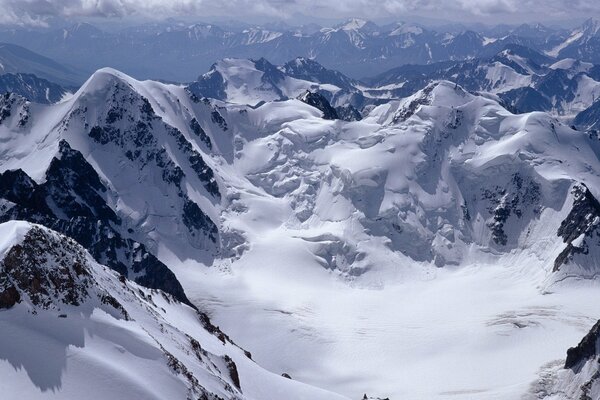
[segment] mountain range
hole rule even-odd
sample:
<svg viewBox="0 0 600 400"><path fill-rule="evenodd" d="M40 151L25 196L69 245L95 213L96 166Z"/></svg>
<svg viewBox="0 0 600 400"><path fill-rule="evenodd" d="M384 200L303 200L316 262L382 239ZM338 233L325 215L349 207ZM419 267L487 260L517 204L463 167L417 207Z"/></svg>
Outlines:
<svg viewBox="0 0 600 400"><path fill-rule="evenodd" d="M279 67L262 60L225 59L189 85L140 81L109 67L96 72L73 94L55 104L34 103L16 94L4 95L0 109L0 228L5 231L0 298L2 325L12 339L0 345L0 358L10 379L2 382L4 390L42 399L54 391L71 397L102 383L78 372L92 369L116 383L122 396L253 399L282 398L359 398L364 394L384 398L436 398L452 393L478 393L479 398L571 398L572 393L596 394L591 366L597 356L586 343L596 340L593 332L565 359L566 349L577 344L596 321L598 243L600 143L592 130L574 129L555 115L542 112L515 112L498 94L469 91L457 82L435 79L407 96L371 98L365 85L302 57ZM559 70L506 53L495 62L532 75ZM358 118L341 119L337 109L357 95L365 99ZM142 385L126 371L139 369L168 380ZM46 366L27 351L32 348L56 352ZM496 365L511 365L510 370L498 377ZM431 376L431 362L445 372ZM459 356L467 369L453 368Z"/></svg>
<svg viewBox="0 0 600 400"><path fill-rule="evenodd" d="M600 398L600 327L598 279L600 260L600 23L592 19L572 30L534 25L436 31L413 23L381 25L354 18L336 26L226 26L156 22L109 32L84 23L64 28L13 28L0 31L0 110L0 338L0 392L14 398L263 400L268 399L498 399L559 400Z"/></svg>
<svg viewBox="0 0 600 400"><path fill-rule="evenodd" d="M574 58L585 62L600 63L598 48L600 41L597 20L591 19L573 30L546 27L541 24L488 28L475 31L460 27L441 32L422 26L409 23L399 23L382 26L360 19L352 19L332 27L280 27L245 26L237 28L206 23L189 24L172 20L128 27L120 30L106 31L87 23L41 29L20 27L0 30L0 40L19 45L82 70L90 72L102 67L111 66L142 79L150 78L183 82L190 81L213 63L223 58L266 58L277 65L298 57L314 59L328 68L338 70L356 79L374 75L403 64L429 64L441 61L491 57L509 44L525 46L555 58Z"/></svg>

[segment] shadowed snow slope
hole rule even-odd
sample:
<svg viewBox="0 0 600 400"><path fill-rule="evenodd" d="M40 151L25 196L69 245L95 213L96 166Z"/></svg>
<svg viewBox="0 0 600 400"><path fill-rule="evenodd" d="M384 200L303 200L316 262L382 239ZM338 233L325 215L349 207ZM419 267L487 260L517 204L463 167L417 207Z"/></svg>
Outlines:
<svg viewBox="0 0 600 400"><path fill-rule="evenodd" d="M38 225L14 221L0 225L0 332L2 339L0 346L0 389L4 396L14 394L23 399L108 399L274 399L340 399L344 398L264 371L203 315L161 291L146 289L126 280L94 261L86 251L72 240Z"/></svg>

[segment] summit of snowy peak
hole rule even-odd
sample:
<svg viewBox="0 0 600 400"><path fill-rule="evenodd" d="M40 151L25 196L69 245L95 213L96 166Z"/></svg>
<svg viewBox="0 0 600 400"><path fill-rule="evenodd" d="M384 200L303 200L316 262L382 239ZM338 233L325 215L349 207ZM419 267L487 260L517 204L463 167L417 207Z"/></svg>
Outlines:
<svg viewBox="0 0 600 400"><path fill-rule="evenodd" d="M115 84L122 83L130 86L135 80L131 77L115 69L108 67L104 67L94 72L86 82L81 87L76 93L74 97L78 96L85 93L89 94L104 90L105 90Z"/></svg>
<svg viewBox="0 0 600 400"><path fill-rule="evenodd" d="M288 69L293 68L303 69L306 68L320 68L318 69L324 68L320 63L313 59L307 57L299 56L288 62L283 66L283 70L287 72Z"/></svg>
<svg viewBox="0 0 600 400"><path fill-rule="evenodd" d="M512 35L517 36L528 38L544 38L554 32L554 30L539 23L534 24L530 24L524 23L517 27L513 30L511 32Z"/></svg>
<svg viewBox="0 0 600 400"><path fill-rule="evenodd" d="M94 25L86 22L79 22L63 29L62 34L62 39L66 41L74 39L79 40L83 40L91 38L98 38L106 33Z"/></svg>
<svg viewBox="0 0 600 400"><path fill-rule="evenodd" d="M188 91L199 97L212 98L238 104L254 105L265 102L294 98L305 91L323 86L329 91L334 92L339 90L334 81L343 75L325 69L317 63L306 59L302 59L291 62L282 67L275 66L264 58L256 60L227 58L219 61L213 65L209 71L187 87ZM319 85L320 81L325 85Z"/></svg>
<svg viewBox="0 0 600 400"><path fill-rule="evenodd" d="M188 33L189 37L192 37L197 39L201 38L218 37L223 37L227 35L227 33L219 27L212 24L201 23L197 23L185 27L185 29Z"/></svg>
<svg viewBox="0 0 600 400"><path fill-rule="evenodd" d="M221 59L214 63L210 70L215 69L220 70L230 68L254 68L254 63L252 60L243 58L226 57Z"/></svg>
<svg viewBox="0 0 600 400"><path fill-rule="evenodd" d="M92 24L87 22L78 22L74 24L65 29L72 32L92 32L96 33L98 32L102 32L99 28Z"/></svg>
<svg viewBox="0 0 600 400"><path fill-rule="evenodd" d="M254 64L255 68L267 74L272 78L275 78L281 80L285 78L282 73L278 68L263 57L256 60L251 60Z"/></svg>
<svg viewBox="0 0 600 400"><path fill-rule="evenodd" d="M27 233L31 228L33 224L23 221L11 221L6 223L0 224L0 260L2 259L8 250L16 244L21 242Z"/></svg>
<svg viewBox="0 0 600 400"><path fill-rule="evenodd" d="M377 30L378 26L374 23L370 21L358 18L351 18L346 21L336 26L335 28L347 31L356 30L363 30L369 32L373 32Z"/></svg>
<svg viewBox="0 0 600 400"><path fill-rule="evenodd" d="M232 58L230 57L221 59L212 65L208 73L213 73L213 71L217 71L222 74L228 76L243 75L239 78L243 78L244 72L256 70L265 72L270 71L277 70L276 67L263 57L255 60L242 58Z"/></svg>
<svg viewBox="0 0 600 400"><path fill-rule="evenodd" d="M461 106L473 100L475 97L457 84L449 81L438 81L431 83L424 88L418 91L414 94L400 101L400 107L396 112L393 118L393 122L397 123L406 120L416 113L420 106L429 106L433 105L451 108Z"/></svg>
<svg viewBox="0 0 600 400"><path fill-rule="evenodd" d="M357 85L357 82L338 71L327 69L323 65L312 59L302 57L298 57L282 66L281 69L284 73L295 78L301 79L312 82L335 85L340 88L348 90L354 90Z"/></svg>
<svg viewBox="0 0 600 400"><path fill-rule="evenodd" d="M389 33L389 36L397 36L407 34L419 35L423 33L424 32L423 28L415 24L407 23L397 23L395 28Z"/></svg>
<svg viewBox="0 0 600 400"><path fill-rule="evenodd" d="M223 79L228 80L233 79L240 82L244 81L249 75L258 72L270 71L277 68L263 58L256 60L237 58L223 58L212 65L209 71L200 77L200 79L205 79L212 76L217 73L221 75Z"/></svg>

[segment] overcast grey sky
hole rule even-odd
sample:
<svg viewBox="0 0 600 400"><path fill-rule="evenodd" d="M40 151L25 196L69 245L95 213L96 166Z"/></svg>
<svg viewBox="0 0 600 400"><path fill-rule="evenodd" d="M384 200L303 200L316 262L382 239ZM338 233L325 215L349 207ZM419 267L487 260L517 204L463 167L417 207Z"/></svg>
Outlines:
<svg viewBox="0 0 600 400"><path fill-rule="evenodd" d="M596 0L70 0L0 0L0 24L42 25L51 17L80 18L120 18L197 17L201 19L216 16L240 19L251 17L274 18L286 20L292 24L297 14L318 16L325 19L355 17L374 19L401 19L406 16L414 15L455 21L495 23L500 22L518 23L527 21L568 20L593 16L600 16L600 1Z"/></svg>

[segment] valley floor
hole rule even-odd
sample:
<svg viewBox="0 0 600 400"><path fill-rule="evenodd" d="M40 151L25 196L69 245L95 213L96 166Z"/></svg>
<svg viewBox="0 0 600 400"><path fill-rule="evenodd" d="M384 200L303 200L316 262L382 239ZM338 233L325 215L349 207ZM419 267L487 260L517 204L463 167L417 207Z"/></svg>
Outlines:
<svg viewBox="0 0 600 400"><path fill-rule="evenodd" d="M598 318L597 305L600 300L600 291L594 282L575 282L544 294L536 284L537 279L525 265L475 265L453 269L424 267L408 279L397 277L394 284L374 281L348 284L331 274L308 260L303 266L283 245L264 252L256 248L236 262L231 273L191 265L181 266L175 271L193 302L210 313L214 322L230 334L235 341L250 351L257 362L276 373L287 373L296 379L357 399L366 394L394 399L516 399L530 392L543 367L563 363L566 349L577 344Z"/></svg>

